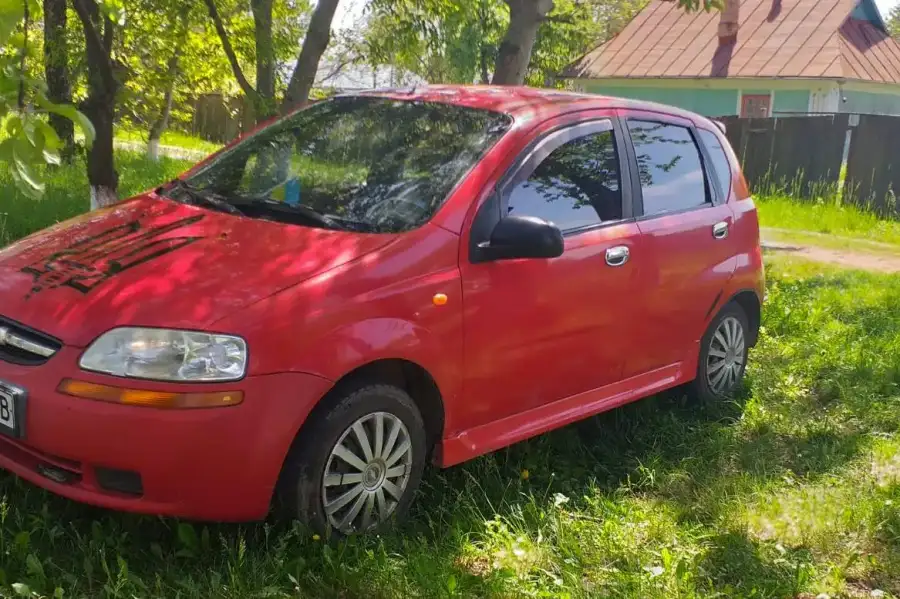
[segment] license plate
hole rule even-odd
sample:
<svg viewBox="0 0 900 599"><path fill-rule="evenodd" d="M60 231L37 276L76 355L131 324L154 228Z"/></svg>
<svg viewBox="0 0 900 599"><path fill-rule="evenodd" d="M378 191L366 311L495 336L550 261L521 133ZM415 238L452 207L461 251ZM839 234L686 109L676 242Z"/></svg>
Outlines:
<svg viewBox="0 0 900 599"><path fill-rule="evenodd" d="M25 391L17 387L0 382L0 434L18 437L23 436L24 427L23 424L25 400Z"/></svg>

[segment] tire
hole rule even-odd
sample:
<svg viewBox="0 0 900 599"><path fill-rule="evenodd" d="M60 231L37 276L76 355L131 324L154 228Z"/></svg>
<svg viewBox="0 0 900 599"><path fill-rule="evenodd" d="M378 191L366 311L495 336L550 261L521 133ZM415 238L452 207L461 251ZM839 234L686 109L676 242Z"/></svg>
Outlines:
<svg viewBox="0 0 900 599"><path fill-rule="evenodd" d="M314 414L301 431L286 459L279 482L277 500L282 511L306 524L315 531L327 535L347 535L365 532L378 532L389 528L392 522L401 519L409 508L424 471L427 449L425 426L415 403L405 391L392 385L363 383L339 392L339 399L326 410ZM382 432L381 455L377 451L379 419ZM369 453L362 447L365 440Z"/></svg>
<svg viewBox="0 0 900 599"><path fill-rule="evenodd" d="M692 390L697 399L704 403L714 403L730 397L740 388L745 372L749 349L748 339L749 327L747 316L742 308L737 303L730 303L723 308L710 324L701 341L700 355L696 377L692 384Z"/></svg>

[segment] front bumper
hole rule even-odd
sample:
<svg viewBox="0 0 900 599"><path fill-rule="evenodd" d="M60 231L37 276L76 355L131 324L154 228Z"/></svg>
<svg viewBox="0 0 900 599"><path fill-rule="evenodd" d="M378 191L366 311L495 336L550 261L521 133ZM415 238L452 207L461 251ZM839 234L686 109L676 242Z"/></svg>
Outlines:
<svg viewBox="0 0 900 599"><path fill-rule="evenodd" d="M60 381L67 377L114 386L176 392L198 391L198 385L155 383L86 373L76 366L81 349L65 347L46 364L38 367L20 366L0 361L0 380L28 391L23 438L12 438L0 433L0 467L52 492L71 499L112 509L201 520L238 521L261 519L266 515L283 460L296 434L312 407L332 385L329 381L312 375L296 373L250 376L239 382L201 385L203 391L244 391L244 403L224 408L170 410L120 405L72 397L55 391ZM139 495L115 491L101 484L97 472L109 469L139 474L142 489ZM58 482L61 476L47 477L48 470L70 474L68 482Z"/></svg>

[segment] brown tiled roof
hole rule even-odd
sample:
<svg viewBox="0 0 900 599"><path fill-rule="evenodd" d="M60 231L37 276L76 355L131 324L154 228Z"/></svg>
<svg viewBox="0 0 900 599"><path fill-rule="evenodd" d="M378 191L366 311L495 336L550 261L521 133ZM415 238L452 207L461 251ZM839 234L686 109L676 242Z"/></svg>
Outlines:
<svg viewBox="0 0 900 599"><path fill-rule="evenodd" d="M857 0L741 0L739 30L736 42L721 46L717 33L719 18L717 11L686 13L672 0L654 0L616 37L593 50L567 68L563 76L580 78L703 77L766 77L839 78L881 82L900 83L900 44L870 22L850 18Z"/></svg>

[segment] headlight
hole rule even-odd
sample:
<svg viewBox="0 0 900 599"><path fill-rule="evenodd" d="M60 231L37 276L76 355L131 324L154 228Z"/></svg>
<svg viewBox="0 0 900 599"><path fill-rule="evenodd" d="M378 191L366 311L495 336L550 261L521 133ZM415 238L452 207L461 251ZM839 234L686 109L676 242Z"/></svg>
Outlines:
<svg viewBox="0 0 900 599"><path fill-rule="evenodd" d="M217 381L232 381L242 378L246 372L247 358L246 342L239 337L198 332L160 329L132 328L128 327L114 329L104 334L91 345L82 356L79 365L86 370L126 377L166 381L202 382Z"/></svg>

